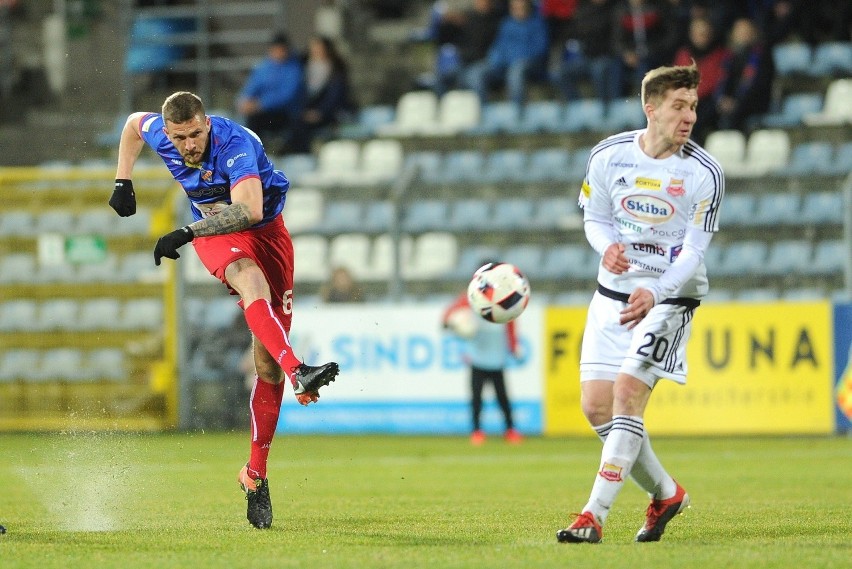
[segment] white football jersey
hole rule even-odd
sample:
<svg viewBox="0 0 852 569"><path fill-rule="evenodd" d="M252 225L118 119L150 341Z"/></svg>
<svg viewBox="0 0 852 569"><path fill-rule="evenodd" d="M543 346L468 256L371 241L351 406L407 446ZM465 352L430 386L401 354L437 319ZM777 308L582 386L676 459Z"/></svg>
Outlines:
<svg viewBox="0 0 852 569"><path fill-rule="evenodd" d="M719 210L725 190L724 175L718 162L699 146L690 140L679 152L665 159L653 159L643 152L639 144L644 129L618 134L605 139L593 148L588 163L579 201L587 217L592 212L596 219L610 219L615 233L623 244L631 268L621 275L612 274L601 266L598 273L598 283L609 289L629 294L637 287L650 287L671 265L680 253L687 228L691 226L707 232L718 232ZM709 291L706 269L702 262L694 273L672 296L701 298Z"/></svg>

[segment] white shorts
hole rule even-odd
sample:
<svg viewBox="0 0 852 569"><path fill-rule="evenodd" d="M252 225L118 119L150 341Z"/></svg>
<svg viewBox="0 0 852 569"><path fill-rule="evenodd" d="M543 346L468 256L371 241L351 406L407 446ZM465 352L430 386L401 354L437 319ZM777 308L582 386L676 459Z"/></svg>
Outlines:
<svg viewBox="0 0 852 569"><path fill-rule="evenodd" d="M699 301L685 298L669 299L653 307L645 318L633 330L628 330L626 325L620 324L620 313L626 306L626 295L600 287L590 302L580 357L580 381L597 380L607 380L614 381L619 372L630 374L653 388L659 379L669 379L681 384L686 383L686 346L690 333L693 316ZM611 298L617 296L624 300Z"/></svg>

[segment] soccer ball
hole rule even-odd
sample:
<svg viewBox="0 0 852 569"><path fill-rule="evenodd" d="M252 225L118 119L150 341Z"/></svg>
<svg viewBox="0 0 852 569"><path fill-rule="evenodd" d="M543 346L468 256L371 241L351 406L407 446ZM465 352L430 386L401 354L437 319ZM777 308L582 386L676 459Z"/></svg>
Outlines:
<svg viewBox="0 0 852 569"><path fill-rule="evenodd" d="M514 264L495 262L488 263L477 270L469 284L467 291L469 303L473 311L487 321L498 323L506 323L518 317L525 310L530 298L530 285L523 273Z"/></svg>

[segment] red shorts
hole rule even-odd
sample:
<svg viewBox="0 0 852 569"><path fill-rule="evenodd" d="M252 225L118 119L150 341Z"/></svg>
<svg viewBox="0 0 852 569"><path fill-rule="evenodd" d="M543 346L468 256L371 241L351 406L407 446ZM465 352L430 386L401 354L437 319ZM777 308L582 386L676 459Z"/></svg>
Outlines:
<svg viewBox="0 0 852 569"><path fill-rule="evenodd" d="M225 269L231 263L242 258L250 258L260 267L264 274L271 290L271 305L278 311L282 309L289 323L292 307L294 254L292 241L281 216L262 227L221 235L195 238L192 243L200 259L209 272L227 286L232 294L239 294L230 287L225 277Z"/></svg>

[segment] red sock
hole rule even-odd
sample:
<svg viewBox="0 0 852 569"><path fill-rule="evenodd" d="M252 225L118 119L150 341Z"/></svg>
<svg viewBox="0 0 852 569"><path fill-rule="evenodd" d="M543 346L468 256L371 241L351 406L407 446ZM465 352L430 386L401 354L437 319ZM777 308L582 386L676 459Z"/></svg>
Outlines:
<svg viewBox="0 0 852 569"><path fill-rule="evenodd" d="M267 350L276 360L289 378L292 369L300 365L300 361L293 353L284 324L275 313L267 299L258 299L245 308L244 313L249 328Z"/></svg>
<svg viewBox="0 0 852 569"><path fill-rule="evenodd" d="M248 465L249 473L253 478L266 478L267 461L272 440L277 426L284 389L284 383L272 384L257 378L250 397L251 423L251 444L250 457Z"/></svg>

